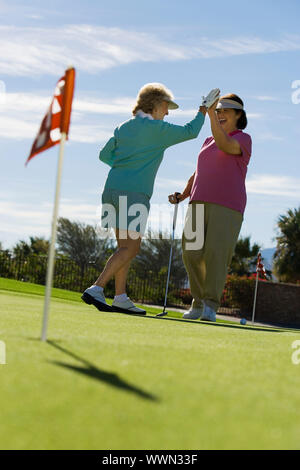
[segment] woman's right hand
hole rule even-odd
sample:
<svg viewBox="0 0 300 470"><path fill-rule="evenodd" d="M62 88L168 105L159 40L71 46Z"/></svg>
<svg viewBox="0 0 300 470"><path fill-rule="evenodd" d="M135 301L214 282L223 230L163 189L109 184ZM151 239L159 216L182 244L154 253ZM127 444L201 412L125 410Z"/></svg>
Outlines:
<svg viewBox="0 0 300 470"><path fill-rule="evenodd" d="M199 108L199 112L200 112L205 116L206 116L207 110L206 106L202 106L202 104Z"/></svg>
<svg viewBox="0 0 300 470"><path fill-rule="evenodd" d="M169 202L172 204L176 204L182 201L188 197L190 195L184 195L184 193L183 193L176 192L168 196Z"/></svg>

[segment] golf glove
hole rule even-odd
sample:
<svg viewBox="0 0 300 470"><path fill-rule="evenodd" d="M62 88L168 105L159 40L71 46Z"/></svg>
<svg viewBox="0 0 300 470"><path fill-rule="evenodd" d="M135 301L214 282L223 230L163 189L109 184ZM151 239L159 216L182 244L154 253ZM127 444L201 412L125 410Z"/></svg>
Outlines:
<svg viewBox="0 0 300 470"><path fill-rule="evenodd" d="M214 89L212 89L206 97L204 95L203 97L202 106L204 106L207 108L211 107L219 98L220 96L220 89L216 88Z"/></svg>

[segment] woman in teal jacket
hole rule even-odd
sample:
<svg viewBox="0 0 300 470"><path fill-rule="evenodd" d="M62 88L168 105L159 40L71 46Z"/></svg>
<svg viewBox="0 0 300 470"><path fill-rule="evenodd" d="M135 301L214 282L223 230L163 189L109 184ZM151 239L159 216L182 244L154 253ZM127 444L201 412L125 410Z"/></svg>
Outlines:
<svg viewBox="0 0 300 470"><path fill-rule="evenodd" d="M149 211L155 177L166 149L171 146L197 137L203 125L206 112L206 106L200 106L199 110L194 119L183 126L175 125L162 121L170 109L177 109L178 105L173 100L173 95L163 84L151 83L143 86L138 95L132 118L116 128L113 136L100 152L99 159L111 166L102 196L102 226L114 229L119 249L108 259L104 269L94 284L83 292L82 298L86 303L95 305L100 311L118 311L137 314L146 314L144 310L137 308L126 295L126 282L128 270L131 262L139 251L142 236L144 232ZM115 296L112 307L106 304L104 293L105 284L114 276L115 278ZM204 104L208 106L217 100L219 95L219 89L214 89L205 99ZM136 217L138 211L140 216Z"/></svg>

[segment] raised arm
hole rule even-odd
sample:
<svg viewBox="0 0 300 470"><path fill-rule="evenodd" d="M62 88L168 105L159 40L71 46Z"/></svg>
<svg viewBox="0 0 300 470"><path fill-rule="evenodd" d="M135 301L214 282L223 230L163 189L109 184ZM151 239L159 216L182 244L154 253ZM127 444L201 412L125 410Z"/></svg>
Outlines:
<svg viewBox="0 0 300 470"><path fill-rule="evenodd" d="M181 142L183 142L197 137L204 123L206 112L205 106L201 106L195 118L183 126L171 124L167 122L160 121L157 128L158 134L158 140L162 146L166 148Z"/></svg>
<svg viewBox="0 0 300 470"><path fill-rule="evenodd" d="M226 153L234 155L242 155L241 147L238 141L232 137L227 134L221 126L217 117L216 110L217 102L208 109L208 113L210 120L211 124L211 128L214 139L217 146L220 150Z"/></svg>

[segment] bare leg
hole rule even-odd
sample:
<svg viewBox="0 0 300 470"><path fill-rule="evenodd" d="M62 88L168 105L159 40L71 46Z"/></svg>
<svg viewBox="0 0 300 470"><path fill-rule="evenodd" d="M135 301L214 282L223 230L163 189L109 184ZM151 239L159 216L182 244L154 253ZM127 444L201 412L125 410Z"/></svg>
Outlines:
<svg viewBox="0 0 300 470"><path fill-rule="evenodd" d="M118 242L118 248L116 252L110 257L106 264L104 269L94 284L104 288L108 281L114 276L116 276L116 295L119 295L119 293L124 293L126 288L126 282L127 274L131 260L136 256L139 251L141 240L141 238L135 239L130 238L129 236L125 239L119 239L119 231L120 230L116 229L116 235ZM121 288L122 292L118 292Z"/></svg>
<svg viewBox="0 0 300 470"><path fill-rule="evenodd" d="M115 273L115 295L120 295L126 293L126 284L128 271L132 260L130 259L120 270Z"/></svg>

